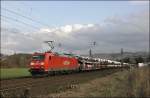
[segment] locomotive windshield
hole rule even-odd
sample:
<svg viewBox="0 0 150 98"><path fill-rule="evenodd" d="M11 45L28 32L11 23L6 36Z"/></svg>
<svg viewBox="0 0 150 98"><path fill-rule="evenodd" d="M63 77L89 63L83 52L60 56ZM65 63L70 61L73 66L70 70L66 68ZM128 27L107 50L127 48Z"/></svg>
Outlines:
<svg viewBox="0 0 150 98"><path fill-rule="evenodd" d="M43 55L35 55L31 58L34 60L44 60L45 56Z"/></svg>

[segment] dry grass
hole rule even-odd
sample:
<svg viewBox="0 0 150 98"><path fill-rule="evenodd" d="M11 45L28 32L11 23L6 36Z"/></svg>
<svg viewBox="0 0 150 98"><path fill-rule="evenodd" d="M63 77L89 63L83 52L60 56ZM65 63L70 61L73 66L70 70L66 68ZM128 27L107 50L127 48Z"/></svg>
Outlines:
<svg viewBox="0 0 150 98"><path fill-rule="evenodd" d="M128 92L129 96L138 97L150 97L150 67L145 67L138 69L130 72L128 78L128 85L130 93L129 94Z"/></svg>
<svg viewBox="0 0 150 98"><path fill-rule="evenodd" d="M56 93L51 94L48 96L53 97L150 97L150 67L145 67L141 68L129 70L126 70L119 72L113 74L105 77L99 78L96 79L84 84L80 84L74 88L70 89L67 91Z"/></svg>

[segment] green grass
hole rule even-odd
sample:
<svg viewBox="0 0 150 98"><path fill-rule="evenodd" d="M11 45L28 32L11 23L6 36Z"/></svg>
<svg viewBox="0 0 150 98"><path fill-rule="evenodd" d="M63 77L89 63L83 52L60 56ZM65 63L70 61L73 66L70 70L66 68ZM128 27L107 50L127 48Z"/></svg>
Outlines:
<svg viewBox="0 0 150 98"><path fill-rule="evenodd" d="M0 71L0 79L5 79L16 78L20 77L31 76L31 75L27 68L1 68Z"/></svg>

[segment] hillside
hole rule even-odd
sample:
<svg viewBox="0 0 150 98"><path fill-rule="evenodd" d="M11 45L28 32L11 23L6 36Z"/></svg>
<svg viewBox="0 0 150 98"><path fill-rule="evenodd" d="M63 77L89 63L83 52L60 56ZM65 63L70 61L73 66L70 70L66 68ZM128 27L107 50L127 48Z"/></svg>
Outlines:
<svg viewBox="0 0 150 98"><path fill-rule="evenodd" d="M123 54L123 58L130 57L132 58L140 56L145 58L148 57L148 52L124 52ZM101 53L98 53L94 54L94 57L99 57L106 58L115 59L113 58L117 59L121 58L121 54L119 53L103 53L99 54Z"/></svg>
<svg viewBox="0 0 150 98"><path fill-rule="evenodd" d="M123 59L123 61L127 63L135 63L133 64L137 63L136 59L142 58L142 62L149 62L149 58L147 57L149 57L149 53L147 52L124 52L122 56L121 55L120 53L96 53L92 56L95 57L97 57L105 59L108 59L120 61L122 57ZM82 55L85 56L89 56L87 55ZM127 60L128 58L128 62Z"/></svg>
<svg viewBox="0 0 150 98"><path fill-rule="evenodd" d="M31 58L31 54L13 54L15 55L6 56L6 55L1 57L0 66L2 68L7 68L20 67L27 67L27 65L28 65Z"/></svg>
<svg viewBox="0 0 150 98"><path fill-rule="evenodd" d="M1 59L0 63L1 67L7 68L10 67L8 68L19 67L27 67L27 65L28 65L31 58L31 54L20 53L18 54L10 55L10 56L2 54L1 55ZM136 53L129 52L125 52L123 55L124 62L130 63L137 63L135 59L140 58L138 57L142 57L143 60L141 61L148 62L148 52L134 52ZM117 61L121 60L121 56L120 53L97 53L93 55L93 57L97 57L105 59L119 60ZM85 56L89 56L87 55L82 55ZM127 61L128 59L128 62Z"/></svg>

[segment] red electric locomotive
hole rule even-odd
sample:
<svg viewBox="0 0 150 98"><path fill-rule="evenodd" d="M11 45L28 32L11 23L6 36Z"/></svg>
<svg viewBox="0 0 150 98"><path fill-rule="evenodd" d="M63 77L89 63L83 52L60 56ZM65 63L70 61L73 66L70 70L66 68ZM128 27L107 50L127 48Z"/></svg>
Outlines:
<svg viewBox="0 0 150 98"><path fill-rule="evenodd" d="M55 53L51 52L51 49L50 51L43 53L36 53L36 52L32 55L32 59L29 66L30 68L30 70L28 71L30 71L32 75L38 74L42 74L54 72L59 71L66 70L64 71L70 70L68 71L73 70L77 70L79 67L78 61L76 57L66 55L62 55ZM53 48L52 46L49 42L49 44L51 47L52 50ZM51 40L50 42L52 43Z"/></svg>
<svg viewBox="0 0 150 98"><path fill-rule="evenodd" d="M39 74L52 72L56 71L69 70L77 70L79 68L78 61L75 57L71 57L63 55L59 55L50 51L49 52L41 53L34 53L32 57L32 61L30 63L30 71L33 75L36 74L41 73Z"/></svg>
<svg viewBox="0 0 150 98"><path fill-rule="evenodd" d="M31 60L29 67L30 65L30 71L32 75L41 74L45 74L45 73L49 74L62 71L80 71L91 70L95 70L103 68L105 68L120 67L127 66L128 68L129 64L125 65L121 65L121 63L119 62L108 60L97 58L86 57L78 56L64 55L63 53L63 55L56 53L55 53L51 51L54 47L53 46L52 41L46 41L51 48L51 50L47 52L43 53L34 53L32 57L32 62Z"/></svg>

